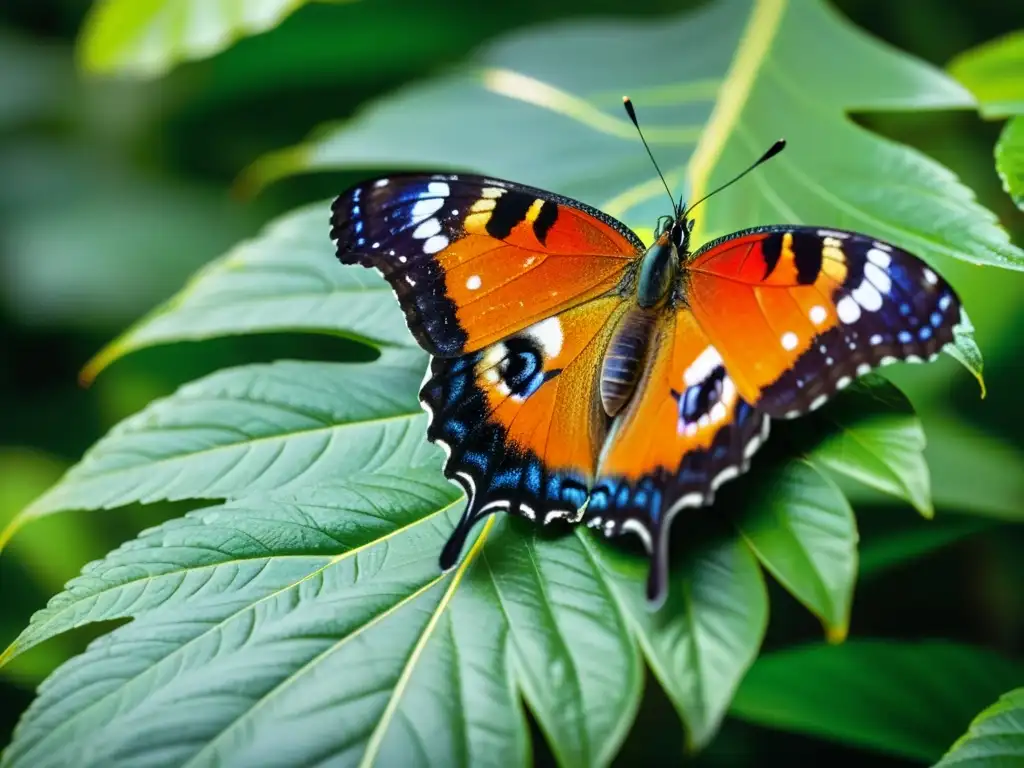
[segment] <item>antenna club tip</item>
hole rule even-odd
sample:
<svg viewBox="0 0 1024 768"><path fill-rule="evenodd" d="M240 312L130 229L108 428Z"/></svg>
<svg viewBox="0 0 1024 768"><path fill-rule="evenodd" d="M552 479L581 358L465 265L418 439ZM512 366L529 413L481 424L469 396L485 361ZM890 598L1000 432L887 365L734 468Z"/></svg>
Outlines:
<svg viewBox="0 0 1024 768"><path fill-rule="evenodd" d="M627 96L623 96L623 105L632 123L639 129L638 121L636 115L631 99Z"/></svg>

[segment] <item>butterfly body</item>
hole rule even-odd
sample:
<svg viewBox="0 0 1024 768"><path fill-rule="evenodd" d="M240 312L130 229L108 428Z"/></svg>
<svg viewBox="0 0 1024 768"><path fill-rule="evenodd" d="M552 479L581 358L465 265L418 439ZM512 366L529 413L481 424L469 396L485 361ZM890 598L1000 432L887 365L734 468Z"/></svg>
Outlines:
<svg viewBox="0 0 1024 768"><path fill-rule="evenodd" d="M393 287L416 341L432 356L419 398L430 417L427 436L446 452L445 475L465 489L470 503L440 558L443 569L454 565L474 524L488 514L507 511L545 525L556 520L581 522L609 536L636 533L651 552L650 598L664 595L669 522L681 509L710 505L719 486L744 472L768 435L771 418L793 418L816 408L858 376L888 362L931 359L952 337L961 307L951 288L920 259L893 245L853 232L806 226L773 226L741 231L690 251L691 219L681 211L664 219L649 249L625 225L578 201L512 182L472 175L407 174L366 181L338 197L333 206L332 234L340 261L379 269Z"/></svg>

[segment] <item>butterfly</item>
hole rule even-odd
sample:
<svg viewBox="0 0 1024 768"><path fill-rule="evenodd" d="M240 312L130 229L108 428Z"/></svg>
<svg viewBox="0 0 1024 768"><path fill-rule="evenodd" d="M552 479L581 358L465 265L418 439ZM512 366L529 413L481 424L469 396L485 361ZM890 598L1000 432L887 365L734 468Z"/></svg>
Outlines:
<svg viewBox="0 0 1024 768"><path fill-rule="evenodd" d="M335 198L330 231L340 262L378 269L391 285L416 342L432 357L418 396L429 417L427 438L445 451L444 475L464 489L469 503L439 556L443 571L456 565L473 526L493 512L507 512L545 525L557 520L584 524L610 537L632 532L649 552L648 599L659 605L666 592L670 522L680 510L710 505L721 484L747 471L754 453L767 441L771 419L791 419L815 410L857 377L890 362L932 360L949 341L960 318L960 302L950 285L916 255L862 233L816 226L765 226L739 231L691 250L692 207L673 202L673 215L661 217L650 247L621 222L584 203L544 190L488 176L438 173L404 173L364 181ZM744 174L782 149L780 141Z"/></svg>

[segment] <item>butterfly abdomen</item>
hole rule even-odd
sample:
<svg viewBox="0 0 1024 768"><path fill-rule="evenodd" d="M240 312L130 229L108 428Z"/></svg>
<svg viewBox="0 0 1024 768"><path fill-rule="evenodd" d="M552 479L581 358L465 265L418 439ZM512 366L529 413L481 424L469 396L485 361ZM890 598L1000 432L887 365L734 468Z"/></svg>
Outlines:
<svg viewBox="0 0 1024 768"><path fill-rule="evenodd" d="M600 382L600 390L603 408L610 417L616 415L630 398L640 377L656 315L653 311L638 308L625 314L620 321L609 344L603 360Z"/></svg>

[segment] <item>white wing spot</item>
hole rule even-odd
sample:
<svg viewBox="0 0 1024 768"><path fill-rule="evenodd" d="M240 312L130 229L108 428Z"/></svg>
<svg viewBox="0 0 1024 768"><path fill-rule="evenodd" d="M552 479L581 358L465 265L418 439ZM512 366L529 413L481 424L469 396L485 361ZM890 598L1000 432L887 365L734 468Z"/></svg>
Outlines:
<svg viewBox="0 0 1024 768"><path fill-rule="evenodd" d="M708 346L691 364L684 373L683 379L687 387L693 386L703 381L723 362L721 356L713 346Z"/></svg>
<svg viewBox="0 0 1024 768"><path fill-rule="evenodd" d="M928 268L924 268L923 272L925 279L928 283L933 285L937 283L938 279L935 272Z"/></svg>
<svg viewBox="0 0 1024 768"><path fill-rule="evenodd" d="M857 301L848 296L844 296L836 305L836 309L839 319L846 324L851 324L856 322L860 318L861 312Z"/></svg>
<svg viewBox="0 0 1024 768"><path fill-rule="evenodd" d="M447 247L449 243L448 238L443 235L434 235L425 241L423 247L424 253L431 254L437 253Z"/></svg>
<svg viewBox="0 0 1024 768"><path fill-rule="evenodd" d="M442 207L444 202L442 199L434 198L430 199L421 199L414 204L410 213L411 223L417 223L432 216Z"/></svg>
<svg viewBox="0 0 1024 768"><path fill-rule="evenodd" d="M429 218L418 225L416 229L413 231L412 236L417 239L425 239L438 234L441 229L440 223L437 218Z"/></svg>
<svg viewBox="0 0 1024 768"><path fill-rule="evenodd" d="M864 265L865 277L878 291L884 294L889 294L891 289L892 282L888 274L877 264L869 261Z"/></svg>
<svg viewBox="0 0 1024 768"><path fill-rule="evenodd" d="M812 307L809 313L810 320L816 325L822 324L827 319L827 311L823 306L817 305Z"/></svg>
<svg viewBox="0 0 1024 768"><path fill-rule="evenodd" d="M883 301L880 292L865 278L858 287L851 292L853 299L864 309L871 312L876 311L882 307Z"/></svg>
<svg viewBox="0 0 1024 768"><path fill-rule="evenodd" d="M837 389L842 389L849 385L852 380L850 376L844 376L837 380L836 385Z"/></svg>
<svg viewBox="0 0 1024 768"><path fill-rule="evenodd" d="M879 248L877 242L874 247L868 250L867 255L869 262L883 269L885 269L889 267L891 263L891 258L889 254Z"/></svg>
<svg viewBox="0 0 1024 768"><path fill-rule="evenodd" d="M546 359L556 358L561 352L563 341L563 334L560 322L557 317L551 317L539 322L527 329L525 333L533 338L542 346Z"/></svg>
<svg viewBox="0 0 1024 768"><path fill-rule="evenodd" d="M432 182L428 184L427 190L429 194L441 197L447 197L450 193L450 189L448 184L444 182Z"/></svg>
<svg viewBox="0 0 1024 768"><path fill-rule="evenodd" d="M877 345L882 343L883 337L879 334L875 334L870 337L869 341L871 345Z"/></svg>
<svg viewBox="0 0 1024 768"><path fill-rule="evenodd" d="M858 376L866 375L871 369L871 365L867 363L862 363L856 367L856 372Z"/></svg>
<svg viewBox="0 0 1024 768"><path fill-rule="evenodd" d="M480 288L482 281L479 275L472 275L467 279L466 284L466 288L469 290L476 290Z"/></svg>
<svg viewBox="0 0 1024 768"><path fill-rule="evenodd" d="M799 342L799 337L793 332L786 332L781 338L781 344L785 350L791 350L795 349Z"/></svg>
<svg viewBox="0 0 1024 768"><path fill-rule="evenodd" d="M383 178L376 181L374 185L377 189L388 185L390 179Z"/></svg>

